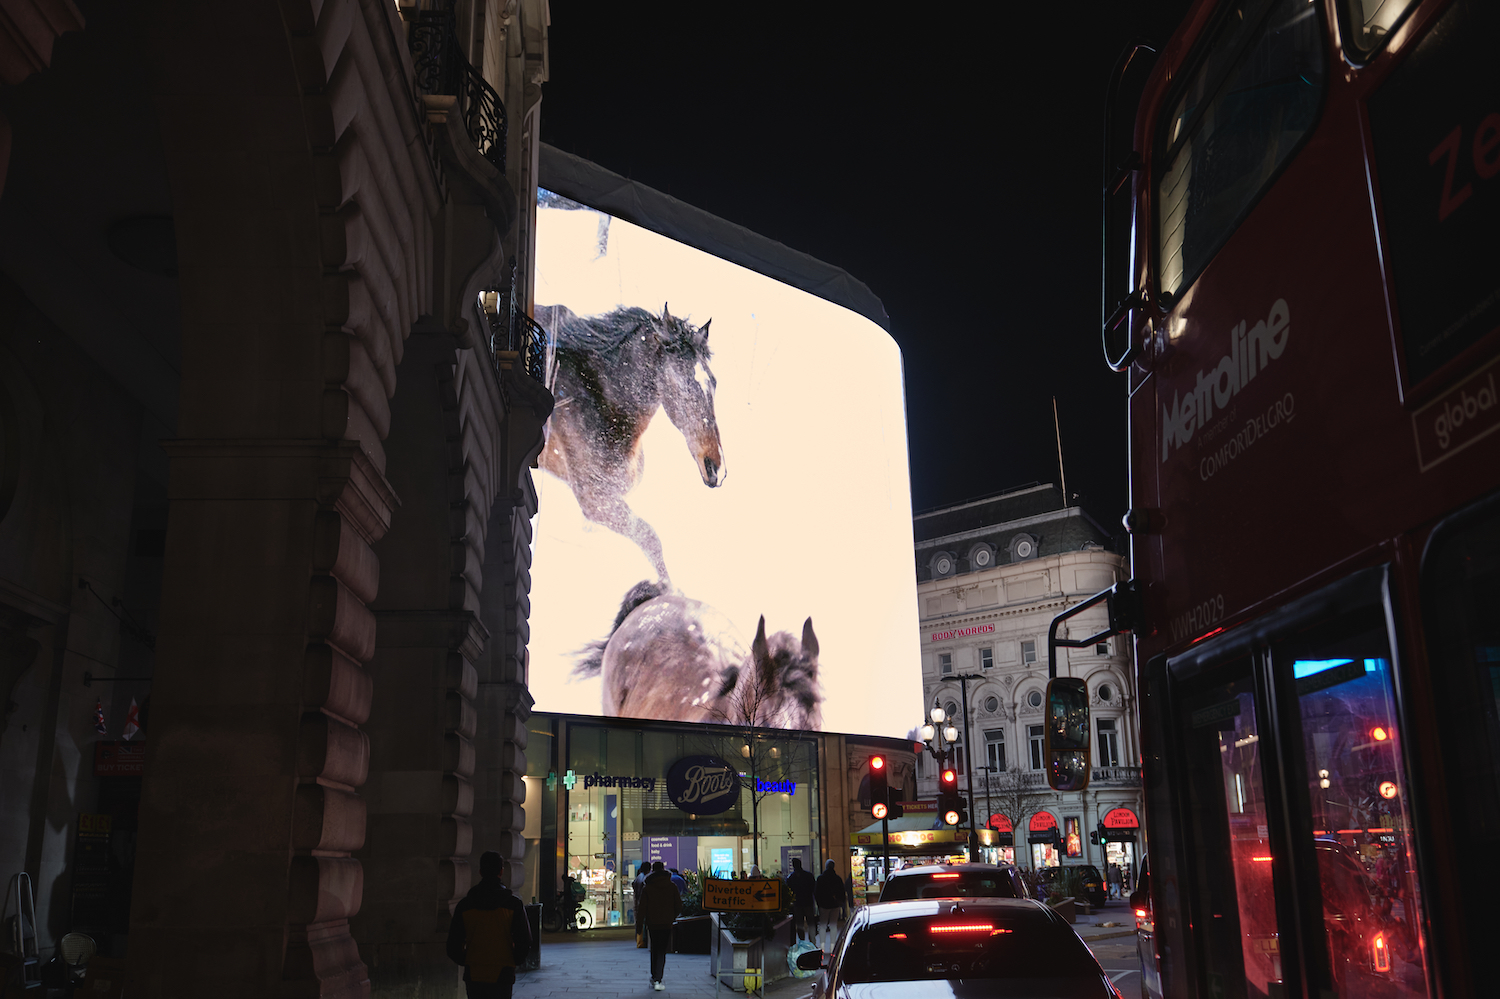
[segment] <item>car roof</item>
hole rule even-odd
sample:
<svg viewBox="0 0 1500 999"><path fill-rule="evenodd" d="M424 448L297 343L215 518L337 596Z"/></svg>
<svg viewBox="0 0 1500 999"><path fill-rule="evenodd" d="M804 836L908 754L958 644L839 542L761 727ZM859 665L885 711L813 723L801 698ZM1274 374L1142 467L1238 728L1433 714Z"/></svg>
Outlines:
<svg viewBox="0 0 1500 999"><path fill-rule="evenodd" d="M1014 869L1014 865L999 865L979 863L960 863L958 864L932 864L904 868L891 872L890 877L929 875L937 873L992 872L1010 870Z"/></svg>
<svg viewBox="0 0 1500 999"><path fill-rule="evenodd" d="M957 898L934 898L873 903L863 907L869 925L905 918L948 915L956 910L961 913L976 914L982 911L987 915L1002 916L1012 923L1022 923L1039 927L1055 923L1066 925L1053 911L1040 903L1027 899L992 897L961 897Z"/></svg>

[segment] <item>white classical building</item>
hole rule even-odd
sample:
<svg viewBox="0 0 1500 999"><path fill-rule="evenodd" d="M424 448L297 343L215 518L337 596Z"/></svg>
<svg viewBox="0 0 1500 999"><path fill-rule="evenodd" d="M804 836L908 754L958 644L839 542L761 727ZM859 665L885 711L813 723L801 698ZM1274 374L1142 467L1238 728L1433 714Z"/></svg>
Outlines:
<svg viewBox="0 0 1500 999"><path fill-rule="evenodd" d="M967 792L972 778L976 826L1013 831L1013 845L982 847L983 858L1034 868L1059 864L1119 864L1133 875L1140 856L1141 789L1134 673L1128 639L1113 639L1083 649L1058 649L1058 675L1084 678L1090 694L1093 762L1090 786L1084 792L1058 793L1047 788L1042 757L1042 729L1050 623L1058 613L1129 575L1126 558L1110 550L1111 535L1080 507L1065 505L1059 488L1037 485L916 515L914 525L925 705L942 707L960 735L956 762L960 790ZM929 801L937 796L937 765L926 753L919 760L917 798ZM1105 630L1103 605L1069 620L1072 635L1082 637ZM1101 824L1109 826L1105 839L1125 842L1089 842ZM971 741L967 761L963 749L966 730Z"/></svg>

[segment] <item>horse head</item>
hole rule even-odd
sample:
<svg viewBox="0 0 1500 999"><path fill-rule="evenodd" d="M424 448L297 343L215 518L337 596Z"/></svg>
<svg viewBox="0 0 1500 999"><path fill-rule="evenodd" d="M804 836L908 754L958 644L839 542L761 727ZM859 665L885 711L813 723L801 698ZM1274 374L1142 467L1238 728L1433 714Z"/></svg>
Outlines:
<svg viewBox="0 0 1500 999"><path fill-rule="evenodd" d="M682 432L704 482L709 487L716 487L724 481L725 473L722 447L714 410L714 396L716 381L709 364L712 355L708 343L709 321L699 328L684 320L672 317L665 304L657 330L658 346L663 361L659 368L658 385L663 407L672 423Z"/></svg>
<svg viewBox="0 0 1500 999"><path fill-rule="evenodd" d="M739 693L743 713L753 713L756 724L793 729L821 729L821 703L823 696L818 680L819 666L819 644L810 617L805 621L800 643L791 633L783 631L767 636L762 615L751 649L750 662L756 678L749 684L742 683Z"/></svg>

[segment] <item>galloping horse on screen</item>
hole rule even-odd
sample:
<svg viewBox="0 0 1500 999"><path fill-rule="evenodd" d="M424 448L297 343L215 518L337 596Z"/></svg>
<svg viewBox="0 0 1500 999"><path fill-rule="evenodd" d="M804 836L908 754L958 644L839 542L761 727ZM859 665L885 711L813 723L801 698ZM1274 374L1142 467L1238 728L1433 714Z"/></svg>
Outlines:
<svg viewBox="0 0 1500 999"><path fill-rule="evenodd" d="M716 381L711 370L707 322L700 328L670 314L665 304L660 317L636 307L622 307L600 316L580 317L561 305L538 307L536 318L556 336L555 371L551 388L557 403L548 423L540 466L569 484L585 517L633 540L642 549L664 585L670 583L660 540L653 528L630 509L623 496L639 481L645 467L641 438L659 406L683 434L704 483L711 488L721 485L725 476L722 448L713 405Z"/></svg>
<svg viewBox="0 0 1500 999"><path fill-rule="evenodd" d="M767 636L763 615L748 654L729 620L714 608L645 580L627 592L608 638L586 646L574 673L584 676L602 675L604 715L807 730L821 728L821 693L818 681L819 644L810 617L804 622L801 640L784 631Z"/></svg>

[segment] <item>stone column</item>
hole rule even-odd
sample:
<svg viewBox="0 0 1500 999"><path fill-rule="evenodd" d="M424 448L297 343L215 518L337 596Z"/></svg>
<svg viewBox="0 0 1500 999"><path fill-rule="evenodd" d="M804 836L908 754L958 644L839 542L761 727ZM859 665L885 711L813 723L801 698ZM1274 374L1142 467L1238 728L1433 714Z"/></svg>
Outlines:
<svg viewBox="0 0 1500 999"><path fill-rule="evenodd" d="M132 919L130 962L141 995L265 996L272 989L298 995L361 996L369 987L347 924L360 905L363 883L360 864L350 856L363 842L365 809L355 790L365 781L370 743L359 727L368 716L372 686L362 664L374 651L375 620L365 603L374 596L379 569L370 547L385 531L397 501L393 491L356 443L288 440L200 440L173 443L165 577Z"/></svg>

